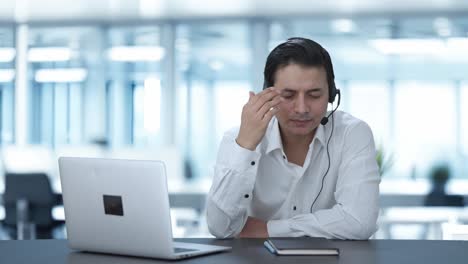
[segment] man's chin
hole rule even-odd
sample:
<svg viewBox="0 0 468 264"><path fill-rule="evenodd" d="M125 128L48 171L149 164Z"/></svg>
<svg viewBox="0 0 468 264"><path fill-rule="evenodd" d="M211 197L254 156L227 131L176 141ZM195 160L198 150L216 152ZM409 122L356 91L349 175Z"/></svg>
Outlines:
<svg viewBox="0 0 468 264"><path fill-rule="evenodd" d="M300 136L304 136L309 135L314 132L314 128L312 127L289 127L288 130L290 134Z"/></svg>

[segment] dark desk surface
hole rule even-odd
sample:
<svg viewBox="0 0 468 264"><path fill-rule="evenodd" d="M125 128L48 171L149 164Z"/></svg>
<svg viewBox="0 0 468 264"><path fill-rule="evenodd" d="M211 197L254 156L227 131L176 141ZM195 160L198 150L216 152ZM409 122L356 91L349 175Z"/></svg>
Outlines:
<svg viewBox="0 0 468 264"><path fill-rule="evenodd" d="M205 243L220 245L233 246L232 252L198 257L180 261L182 263L279 263L354 263L358 264L375 263L390 263L400 264L409 263L413 264L422 263L426 264L437 263L468 263L468 241L392 240L346 241L332 241L340 250L340 257L310 256L298 256L288 257L271 255L263 246L264 239L244 239L222 240L199 238L201 239L178 239L179 241ZM166 261L149 259L126 257L111 255L95 254L74 252L68 249L66 240L37 240L33 241L0 241L0 255L1 263L42 263L53 264L57 263L78 264L90 263L101 264L138 264L161 263Z"/></svg>

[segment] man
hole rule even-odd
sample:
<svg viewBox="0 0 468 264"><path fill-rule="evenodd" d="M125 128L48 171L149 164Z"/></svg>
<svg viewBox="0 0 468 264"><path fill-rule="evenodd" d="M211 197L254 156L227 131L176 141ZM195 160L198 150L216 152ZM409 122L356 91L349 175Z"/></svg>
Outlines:
<svg viewBox="0 0 468 264"><path fill-rule="evenodd" d="M302 38L291 38L278 46L268 55L264 72L265 82L264 90L257 94L250 92L250 98L243 108L240 127L227 132L221 142L213 182L207 200L207 219L210 232L217 237L267 237L306 236L345 239L367 239L375 232L378 213L379 175L372 132L367 124L349 114L340 111L327 113L327 105L340 96L335 86L332 63L328 52L316 42Z"/></svg>

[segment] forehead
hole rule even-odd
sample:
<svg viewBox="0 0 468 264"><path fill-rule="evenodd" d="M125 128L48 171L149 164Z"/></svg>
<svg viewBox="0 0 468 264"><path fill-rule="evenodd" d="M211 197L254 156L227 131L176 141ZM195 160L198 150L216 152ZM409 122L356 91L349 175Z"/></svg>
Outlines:
<svg viewBox="0 0 468 264"><path fill-rule="evenodd" d="M295 64L290 64L280 68L276 71L274 85L278 88L283 89L285 88L293 90L313 89L317 88L324 89L328 89L327 79L327 75L325 70L323 66L306 66Z"/></svg>

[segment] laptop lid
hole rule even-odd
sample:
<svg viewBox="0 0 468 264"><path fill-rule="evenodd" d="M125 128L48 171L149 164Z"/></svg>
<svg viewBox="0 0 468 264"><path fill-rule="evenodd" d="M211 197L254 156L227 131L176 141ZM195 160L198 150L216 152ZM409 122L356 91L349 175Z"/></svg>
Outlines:
<svg viewBox="0 0 468 264"><path fill-rule="evenodd" d="M173 245L169 202L165 169L164 163L157 161L119 160L113 159L83 158L60 157L59 162L59 167L65 212L67 234L70 247L74 249L98 252L149 257L171 258L173 254Z"/></svg>

